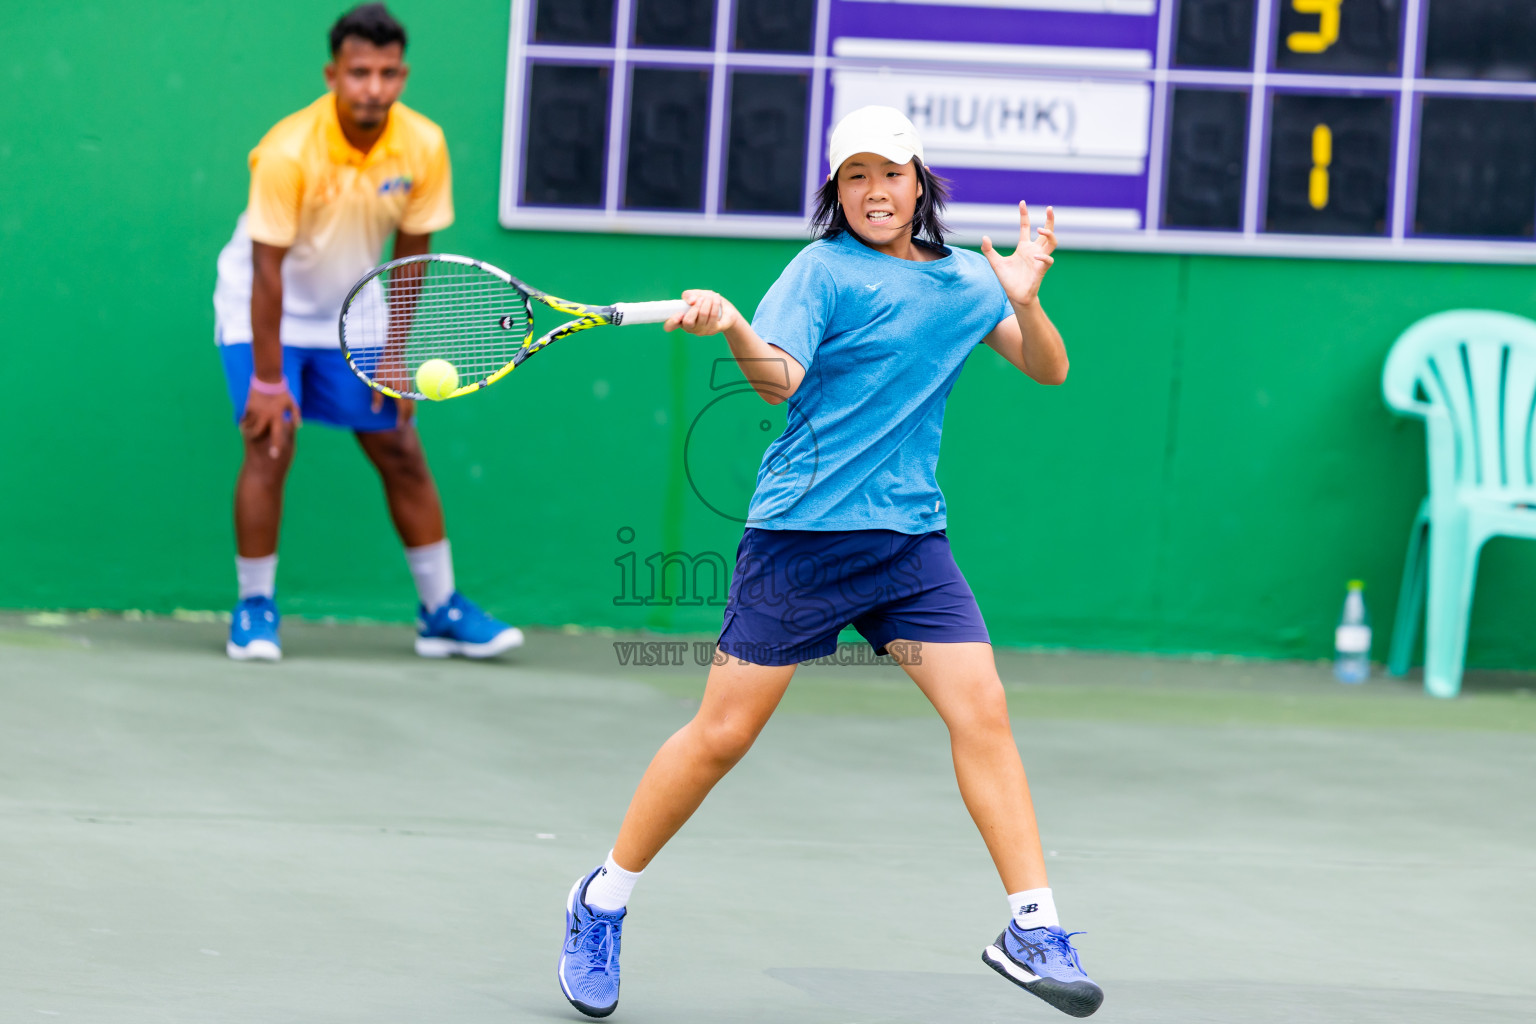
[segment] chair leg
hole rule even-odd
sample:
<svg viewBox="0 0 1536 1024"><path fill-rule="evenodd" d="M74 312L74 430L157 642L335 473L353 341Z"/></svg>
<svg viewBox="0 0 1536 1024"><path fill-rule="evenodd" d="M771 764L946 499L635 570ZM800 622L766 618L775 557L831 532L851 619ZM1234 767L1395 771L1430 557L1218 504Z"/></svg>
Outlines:
<svg viewBox="0 0 1536 1024"><path fill-rule="evenodd" d="M1473 542L1466 517L1458 516L1445 521L1436 522L1429 538L1428 611L1426 630L1425 687L1427 694L1437 697L1455 697L1460 691L1479 545Z"/></svg>
<svg viewBox="0 0 1536 1024"><path fill-rule="evenodd" d="M1410 667L1419 625L1422 616L1427 570L1428 533L1430 528L1428 498L1422 502L1411 529L1395 616L1388 663L1388 672L1395 676L1404 676Z"/></svg>

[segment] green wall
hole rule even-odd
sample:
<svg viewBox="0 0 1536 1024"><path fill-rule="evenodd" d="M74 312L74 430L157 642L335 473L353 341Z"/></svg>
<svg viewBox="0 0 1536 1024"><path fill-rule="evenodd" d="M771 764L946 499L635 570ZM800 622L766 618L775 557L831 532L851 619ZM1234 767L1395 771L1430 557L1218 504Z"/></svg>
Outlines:
<svg viewBox="0 0 1536 1024"><path fill-rule="evenodd" d="M1422 427L1389 416L1378 395L1379 367L1394 336L1421 315L1471 305L1536 315L1536 271L1522 268L1072 253L1070 235L1044 293L1074 359L1071 380L1061 389L1038 388L983 349L964 373L950 406L941 475L951 505L951 537L1000 642L1312 657L1326 654L1346 578L1363 576L1378 624L1389 623L1408 524L1424 488ZM0 607L225 608L232 602L230 494L239 448L211 335L214 259L244 202L246 153L271 123L319 94L324 32L338 7L286 0L250 5L159 1L16 6L0 38L0 325L6 396L0 407ZM703 420L684 464L688 427L719 393L709 386L721 345L644 327L572 338L485 395L422 411L423 429L446 501L463 589L516 622L710 630L719 607L620 606L620 559L666 551L733 553L740 525L710 513L688 485L692 469L710 498L743 494L774 410L724 399ZM688 286L718 287L750 310L796 244L504 232L495 219L508 6L505 0L400 1L395 8L413 32L409 101L445 127L455 162L459 219L437 245L512 267L553 292L603 300L661 298ZM290 488L279 585L286 612L406 619L414 599L373 478L350 437L306 426ZM1536 665L1531 580L1536 546L1496 540L1485 552L1469 660L1488 666Z"/></svg>

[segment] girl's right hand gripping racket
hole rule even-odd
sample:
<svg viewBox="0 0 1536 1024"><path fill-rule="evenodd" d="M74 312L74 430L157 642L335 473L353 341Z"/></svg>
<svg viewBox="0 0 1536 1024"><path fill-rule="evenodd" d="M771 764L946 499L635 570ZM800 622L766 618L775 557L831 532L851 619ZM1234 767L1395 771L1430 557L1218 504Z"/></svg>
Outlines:
<svg viewBox="0 0 1536 1024"><path fill-rule="evenodd" d="M490 264L458 255L430 254L397 259L375 268L354 285L342 308L339 324L342 349L351 368L369 386L392 397L410 399L458 397L496 382L537 352L562 337L597 326L660 323L689 309L683 300L589 305L550 296ZM458 386L434 395L423 394L418 383L418 369L429 360L445 360L454 369ZM534 340L530 299L575 317Z"/></svg>

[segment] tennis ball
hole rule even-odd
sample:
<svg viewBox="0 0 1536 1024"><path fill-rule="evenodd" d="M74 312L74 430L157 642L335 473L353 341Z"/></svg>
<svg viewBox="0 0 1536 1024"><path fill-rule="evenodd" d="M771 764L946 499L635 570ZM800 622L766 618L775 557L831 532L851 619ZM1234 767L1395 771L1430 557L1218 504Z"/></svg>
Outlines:
<svg viewBox="0 0 1536 1024"><path fill-rule="evenodd" d="M435 358L423 362L416 372L415 381L419 393L432 400L442 400L451 396L459 388L459 378L455 367L447 360Z"/></svg>

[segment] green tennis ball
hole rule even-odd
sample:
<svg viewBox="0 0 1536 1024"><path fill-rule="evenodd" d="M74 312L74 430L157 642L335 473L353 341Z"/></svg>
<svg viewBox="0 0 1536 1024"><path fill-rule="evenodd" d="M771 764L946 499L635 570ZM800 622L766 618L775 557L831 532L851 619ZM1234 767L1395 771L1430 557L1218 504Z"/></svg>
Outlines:
<svg viewBox="0 0 1536 1024"><path fill-rule="evenodd" d="M427 398L435 401L450 398L459 386L459 378L455 367L447 360L435 358L423 362L416 372L415 381L418 392Z"/></svg>

